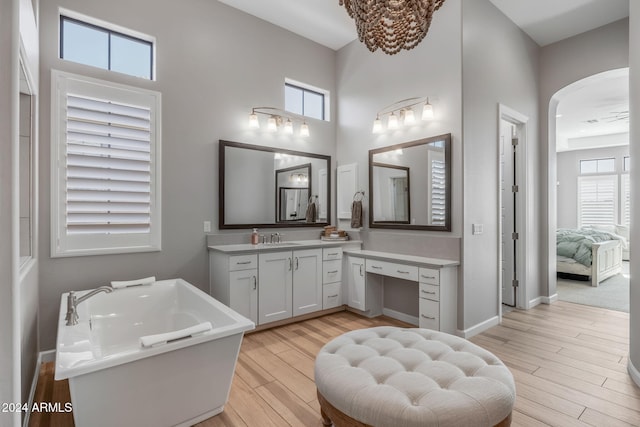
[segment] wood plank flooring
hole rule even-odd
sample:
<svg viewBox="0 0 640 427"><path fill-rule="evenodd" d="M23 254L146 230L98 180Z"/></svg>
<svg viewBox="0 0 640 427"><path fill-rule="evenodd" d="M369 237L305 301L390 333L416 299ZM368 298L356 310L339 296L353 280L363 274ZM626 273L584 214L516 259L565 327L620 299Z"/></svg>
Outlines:
<svg viewBox="0 0 640 427"><path fill-rule="evenodd" d="M557 302L551 305L541 305L528 311L515 310L504 315L502 323L470 340L496 354L510 369L516 381L517 395L512 426L640 426L640 390L632 381L626 371L629 331L629 314L563 302ZM200 427L237 426L291 426L322 427L313 379L314 356L327 341L349 330L384 325L408 326L404 323L385 317L368 319L349 312L340 312L322 317L246 335L239 356L229 401L221 414L196 425ZM67 381L53 382L53 364L44 364L35 394L38 401L67 402L69 398ZM30 426L74 426L69 414L42 414L31 415Z"/></svg>

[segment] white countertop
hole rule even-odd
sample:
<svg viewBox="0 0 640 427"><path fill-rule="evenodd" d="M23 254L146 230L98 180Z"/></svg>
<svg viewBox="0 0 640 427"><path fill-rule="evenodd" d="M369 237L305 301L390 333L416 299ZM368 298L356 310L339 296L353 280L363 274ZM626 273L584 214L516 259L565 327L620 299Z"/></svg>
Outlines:
<svg viewBox="0 0 640 427"><path fill-rule="evenodd" d="M405 255L394 253L366 250L345 250L344 253L348 255L359 256L364 258L395 262L401 262L407 264L413 264L421 266L449 267L461 265L459 261L443 259L423 257L419 256Z"/></svg>
<svg viewBox="0 0 640 427"><path fill-rule="evenodd" d="M269 243L253 245L254 244L239 244L211 245L207 248L212 251L217 251L225 253L257 252L270 251L274 251L286 249L302 249L322 247L333 247L349 245L353 244L360 245L363 243L359 240L341 240L331 241L319 239L315 240L286 241L279 243Z"/></svg>

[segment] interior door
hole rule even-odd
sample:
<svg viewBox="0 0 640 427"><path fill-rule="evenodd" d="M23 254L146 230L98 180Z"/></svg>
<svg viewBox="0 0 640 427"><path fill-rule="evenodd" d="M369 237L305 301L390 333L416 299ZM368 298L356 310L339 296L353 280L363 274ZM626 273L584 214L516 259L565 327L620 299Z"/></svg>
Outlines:
<svg viewBox="0 0 640 427"><path fill-rule="evenodd" d="M500 155L501 177L501 190L502 196L501 211L502 233L501 239L502 251L502 303L509 306L516 307L516 294L515 289L517 285L516 268L516 243L517 239L516 226L516 199L518 192L516 180L516 160L517 140L515 134L515 125L505 120L500 121Z"/></svg>

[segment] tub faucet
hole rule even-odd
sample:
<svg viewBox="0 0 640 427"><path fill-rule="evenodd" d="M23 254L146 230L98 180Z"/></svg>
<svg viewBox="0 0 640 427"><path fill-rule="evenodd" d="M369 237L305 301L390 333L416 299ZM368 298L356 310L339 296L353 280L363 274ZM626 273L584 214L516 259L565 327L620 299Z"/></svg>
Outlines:
<svg viewBox="0 0 640 427"><path fill-rule="evenodd" d="M101 292L109 293L113 291L113 288L109 286L103 286L90 291L80 297L76 297L74 291L70 291L67 298L67 311L65 319L67 326L77 325L78 323L77 305L89 298Z"/></svg>

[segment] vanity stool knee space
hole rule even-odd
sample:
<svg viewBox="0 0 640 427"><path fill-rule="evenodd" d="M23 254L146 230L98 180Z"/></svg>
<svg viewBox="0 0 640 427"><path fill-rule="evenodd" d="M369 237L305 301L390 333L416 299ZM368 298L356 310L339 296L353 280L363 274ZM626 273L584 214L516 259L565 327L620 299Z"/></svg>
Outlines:
<svg viewBox="0 0 640 427"><path fill-rule="evenodd" d="M425 329L383 326L349 332L332 340L320 350L315 363L315 380L324 424L340 426L410 427L445 426L459 427L470 426L509 426L515 398L515 384L510 371L495 355L466 340L446 333Z"/></svg>

